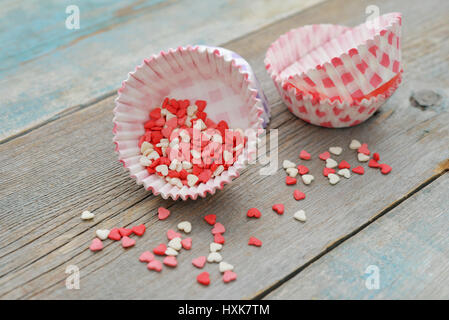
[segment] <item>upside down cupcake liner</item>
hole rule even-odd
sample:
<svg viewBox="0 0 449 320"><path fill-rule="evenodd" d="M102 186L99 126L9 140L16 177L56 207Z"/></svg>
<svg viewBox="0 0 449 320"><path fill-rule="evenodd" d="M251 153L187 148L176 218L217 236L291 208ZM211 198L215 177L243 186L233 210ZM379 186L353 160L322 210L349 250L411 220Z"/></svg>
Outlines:
<svg viewBox="0 0 449 320"><path fill-rule="evenodd" d="M206 182L193 186L177 186L171 184L156 174L150 174L140 161L141 151L139 140L145 133L145 124L150 118L150 112L161 105L166 97L177 99L206 100L208 117L215 122L226 121L232 129L252 130L258 132L269 119L269 112L265 97L258 87L252 70L242 62L242 58L234 56L232 52L224 49L202 46L188 46L161 52L144 61L135 71L130 73L118 91L118 96L115 102L113 138L120 161L136 182L155 194L160 195L165 199L169 198L185 200L189 198L193 199L215 193L217 189L221 189L239 175L239 171L243 168L248 160L254 158L255 152L254 146L248 146L249 152L242 152L229 168Z"/></svg>
<svg viewBox="0 0 449 320"><path fill-rule="evenodd" d="M391 12L353 28L331 24L310 25L294 29L283 35L272 44L266 54L265 65L281 97L291 112L300 118L313 124L328 127L344 127L356 125L370 117L396 89L401 81L401 14Z"/></svg>

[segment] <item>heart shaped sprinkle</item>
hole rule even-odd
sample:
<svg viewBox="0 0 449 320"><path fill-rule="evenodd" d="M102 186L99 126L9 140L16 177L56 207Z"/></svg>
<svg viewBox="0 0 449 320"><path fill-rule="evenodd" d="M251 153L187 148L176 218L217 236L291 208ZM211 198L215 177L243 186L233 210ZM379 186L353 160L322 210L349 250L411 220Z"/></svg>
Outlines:
<svg viewBox="0 0 449 320"><path fill-rule="evenodd" d="M251 218L260 218L261 216L261 212L256 208L250 208L247 212L247 216Z"/></svg>
<svg viewBox="0 0 449 320"><path fill-rule="evenodd" d="M304 210L300 210L298 211L294 214L294 218L299 221L304 222L305 222L307 218L306 217L305 211Z"/></svg>
<svg viewBox="0 0 449 320"><path fill-rule="evenodd" d="M114 229L110 230L108 237L109 239L117 241L121 239L121 235L118 228L112 228Z"/></svg>
<svg viewBox="0 0 449 320"><path fill-rule="evenodd" d="M165 252L165 255L170 256L176 256L178 255L178 251L170 247L168 247Z"/></svg>
<svg viewBox="0 0 449 320"><path fill-rule="evenodd" d="M225 271L222 278L224 283L228 283L237 279L237 274L235 272L231 271Z"/></svg>
<svg viewBox="0 0 449 320"><path fill-rule="evenodd" d="M162 243L163 244L159 244L156 248L153 249L153 253L157 255L161 255L159 256L165 255L165 251L167 250L167 246L166 245Z"/></svg>
<svg viewBox="0 0 449 320"><path fill-rule="evenodd" d="M327 159L326 160L326 167L329 168L334 168L338 166L338 164L334 159L330 158L329 158Z"/></svg>
<svg viewBox="0 0 449 320"><path fill-rule="evenodd" d="M359 162L367 162L370 158L369 156L363 153L358 153L357 157Z"/></svg>
<svg viewBox="0 0 449 320"><path fill-rule="evenodd" d="M377 163L380 159L380 157L379 153L375 152L377 153L373 153L373 158Z"/></svg>
<svg viewBox="0 0 449 320"><path fill-rule="evenodd" d="M216 252L221 250L222 249L222 245L214 242L215 243L210 243L210 252Z"/></svg>
<svg viewBox="0 0 449 320"><path fill-rule="evenodd" d="M274 210L277 214L282 215L284 212L284 205L282 204L275 204L272 206L273 212Z"/></svg>
<svg viewBox="0 0 449 320"><path fill-rule="evenodd" d="M349 169L345 168L346 169L342 169L337 172L338 174L339 175L344 177L348 179L350 178L351 174Z"/></svg>
<svg viewBox="0 0 449 320"><path fill-rule="evenodd" d="M181 238L177 237L178 238L174 238L168 242L168 247L171 248L172 248L178 251L181 250L182 246L181 242Z"/></svg>
<svg viewBox="0 0 449 320"><path fill-rule="evenodd" d="M287 167L286 172L290 177L296 177L298 173L298 169L296 168L288 168Z"/></svg>
<svg viewBox="0 0 449 320"><path fill-rule="evenodd" d="M375 160L374 159L370 159L368 163L368 166L372 168L380 168L381 165Z"/></svg>
<svg viewBox="0 0 449 320"><path fill-rule="evenodd" d="M331 168L329 168L325 167L324 169L323 167L323 175L326 177L328 177L329 174L334 173L335 173L335 169Z"/></svg>
<svg viewBox="0 0 449 320"><path fill-rule="evenodd" d="M249 242L248 240L248 245L252 245L254 246L261 247L262 245L262 241L255 237L250 237Z"/></svg>
<svg viewBox="0 0 449 320"><path fill-rule="evenodd" d="M321 160L326 161L329 157L330 159L330 153L326 151L326 152L320 154L319 157Z"/></svg>
<svg viewBox="0 0 449 320"><path fill-rule="evenodd" d="M297 179L289 176L287 176L285 180L286 181L286 185L293 185L297 183Z"/></svg>
<svg viewBox="0 0 449 320"><path fill-rule="evenodd" d="M364 173L364 168L362 166L358 166L354 168L353 167L352 172L356 173L360 175L363 175Z"/></svg>
<svg viewBox="0 0 449 320"><path fill-rule="evenodd" d="M211 233L215 235L216 234L221 234L225 233L225 228L221 223L217 222L218 223L215 223L214 227L211 231Z"/></svg>
<svg viewBox="0 0 449 320"><path fill-rule="evenodd" d="M342 160L338 166L339 169L350 169L351 165L347 162L348 161Z"/></svg>
<svg viewBox="0 0 449 320"><path fill-rule="evenodd" d="M224 244L225 242L225 238L220 234L218 233L214 235L214 242L220 244Z"/></svg>
<svg viewBox="0 0 449 320"><path fill-rule="evenodd" d="M208 286L210 283L210 277L208 272L202 272L204 273L200 273L197 277L197 282L203 285Z"/></svg>
<svg viewBox="0 0 449 320"><path fill-rule="evenodd" d="M132 229L123 228L119 228L120 235L123 237L131 235L133 233L132 230Z"/></svg>
<svg viewBox="0 0 449 320"><path fill-rule="evenodd" d="M192 264L196 267L200 269L203 268L206 262L206 258L205 256L201 256L192 260Z"/></svg>
<svg viewBox="0 0 449 320"><path fill-rule="evenodd" d="M128 248L134 246L135 244L135 240L130 238L127 236L123 236L121 242L122 240L122 245L124 248Z"/></svg>
<svg viewBox="0 0 449 320"><path fill-rule="evenodd" d="M158 210L158 216L159 220L165 220L170 215L170 211L168 209L161 207L159 207Z"/></svg>
<svg viewBox="0 0 449 320"><path fill-rule="evenodd" d="M328 176L329 182L331 185L335 185L336 184L340 181L340 177L337 175L333 173L330 173Z"/></svg>
<svg viewBox="0 0 449 320"><path fill-rule="evenodd" d="M358 140L354 139L350 142L349 148L352 150L356 150L361 147L361 143Z"/></svg>
<svg viewBox="0 0 449 320"><path fill-rule="evenodd" d="M234 266L226 262L222 261L223 262L220 262L219 266L219 270L222 274L223 273L227 271L232 271L234 268Z"/></svg>
<svg viewBox="0 0 449 320"><path fill-rule="evenodd" d="M96 236L101 240L106 240L108 238L110 231L106 229L100 229L96 230Z"/></svg>
<svg viewBox="0 0 449 320"><path fill-rule="evenodd" d="M103 245L101 240L97 238L94 238L89 248L92 252L98 251L103 249Z"/></svg>
<svg viewBox="0 0 449 320"><path fill-rule="evenodd" d="M84 220L90 220L94 218L95 216L94 214L87 210L85 211L83 211L81 215L81 219Z"/></svg>
<svg viewBox="0 0 449 320"><path fill-rule="evenodd" d="M368 145L365 143L364 143L357 149L358 153L362 153L366 155L370 155L370 150L368 149Z"/></svg>
<svg viewBox="0 0 449 320"><path fill-rule="evenodd" d="M305 199L306 196L305 193L301 192L301 191L296 189L295 191L294 189L293 195L295 199L295 200L299 201L300 200Z"/></svg>
<svg viewBox="0 0 449 320"><path fill-rule="evenodd" d="M210 263L218 263L222 261L222 256L217 252L212 252L208 255L207 260Z"/></svg>
<svg viewBox="0 0 449 320"><path fill-rule="evenodd" d="M148 263L154 260L155 258L153 254L149 251L145 251L140 255L139 260L141 262L146 262Z"/></svg>
<svg viewBox="0 0 449 320"><path fill-rule="evenodd" d="M132 232L138 236L141 236L145 233L146 229L145 225L141 224L142 225L134 226L132 228Z"/></svg>
<svg viewBox="0 0 449 320"><path fill-rule="evenodd" d="M186 233L190 233L192 228L191 223L187 221L182 221L184 222L180 222L177 226L177 227L180 231L184 231Z"/></svg>
<svg viewBox="0 0 449 320"><path fill-rule="evenodd" d="M343 149L340 147L330 147L329 149L330 153L334 154L335 155L340 155L342 153Z"/></svg>
<svg viewBox="0 0 449 320"><path fill-rule="evenodd" d="M314 180L314 176L309 174L306 174L301 176L303 183L307 185L312 184L310 183Z"/></svg>
<svg viewBox="0 0 449 320"><path fill-rule="evenodd" d="M168 266L171 267L176 267L177 265L177 261L176 257L172 256L168 256L164 258L163 263Z"/></svg>
<svg viewBox="0 0 449 320"><path fill-rule="evenodd" d="M307 167L303 165L299 165L297 166L298 172L301 175L307 174L309 171L308 167Z"/></svg>
<svg viewBox="0 0 449 320"><path fill-rule="evenodd" d="M311 159L311 155L306 151L305 150L301 150L299 157L300 159L305 160L309 160Z"/></svg>
<svg viewBox="0 0 449 320"><path fill-rule="evenodd" d="M190 238L186 238L181 241L181 243L183 248L187 250L190 250L192 246L192 239Z"/></svg>
<svg viewBox="0 0 449 320"><path fill-rule="evenodd" d="M387 164L380 164L381 173L383 174L387 174L391 172L392 168L392 167Z"/></svg>
<svg viewBox="0 0 449 320"><path fill-rule="evenodd" d="M166 234L169 241L170 240L171 240L175 238L181 238L182 235L179 233L171 229L169 229Z"/></svg>
<svg viewBox="0 0 449 320"><path fill-rule="evenodd" d="M199 178L199 177L193 174L188 174L187 177L187 184L189 187L193 187L198 182Z"/></svg>
<svg viewBox="0 0 449 320"><path fill-rule="evenodd" d="M153 260L147 264L147 268L154 271L159 272L162 270L162 264L161 262L157 260Z"/></svg>
<svg viewBox="0 0 449 320"><path fill-rule="evenodd" d="M210 225L214 225L216 222L216 215L214 214L209 214L204 217L204 220Z"/></svg>
<svg viewBox="0 0 449 320"><path fill-rule="evenodd" d="M283 163L283 168L285 169L292 168L296 167L296 164L288 160L284 160Z"/></svg>

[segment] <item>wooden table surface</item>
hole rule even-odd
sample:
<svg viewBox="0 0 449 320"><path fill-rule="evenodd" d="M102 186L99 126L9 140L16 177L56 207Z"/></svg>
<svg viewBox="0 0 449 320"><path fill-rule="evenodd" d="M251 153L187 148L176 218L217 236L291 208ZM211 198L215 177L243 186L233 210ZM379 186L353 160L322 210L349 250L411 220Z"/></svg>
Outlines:
<svg viewBox="0 0 449 320"><path fill-rule="evenodd" d="M2 2L0 9L0 89L1 103L0 124L0 299L299 299L449 298L449 99L449 2L434 0L367 1L363 0L251 1L96 1L92 4L80 0L80 30L65 29L65 9L72 1L47 1L43 3L16 0ZM292 188L285 185L283 168L270 176L259 176L260 164L250 166L232 183L214 195L194 201L173 201L154 196L130 179L117 160L112 141L112 112L117 89L130 71L145 58L160 50L190 43L219 45L238 52L252 65L272 108L272 118L268 129L279 129L279 161L286 159L296 161L299 150L305 148L315 156L336 144L346 148L339 158L356 163L355 154L346 147L352 138L367 142L394 170L386 177L373 169L331 187L321 174L322 164L317 160L309 163L316 180L311 186L298 185L308 196L299 203L292 198ZM366 20L365 8L376 4L382 13L396 11L403 12L403 41L404 79L400 88L372 118L358 126L346 129L328 129L309 125L293 116L281 101L263 65L265 51L278 36L292 28L312 23L332 23L353 26ZM138 259L139 254L165 241L165 232L185 219L192 223L193 249L180 253L178 268L151 273ZM216 264L207 264L205 268L211 275L211 285L203 288L194 280L199 271L191 265L192 258L207 254L212 237L203 217L212 212L226 227L226 243L222 251L224 260L234 265L238 280L224 285ZM148 230L128 251L108 239L102 252L92 253L88 247L98 228L126 227L142 223ZM419 107L411 99L411 94L427 88L443 97L435 106ZM80 290L66 289L66 268L72 264L80 268ZM379 271L379 289L366 286L372 267ZM165 221L157 220L157 209L160 205L169 208L173 214ZM264 214L260 220L248 220L246 210L257 206ZM309 217L306 223L297 222L291 216L299 209L304 209ZM250 234L264 241L261 249L246 245ZM95 213L95 220L88 222L80 220L80 212L87 209ZM270 208L275 203L285 203L286 213L279 217Z"/></svg>

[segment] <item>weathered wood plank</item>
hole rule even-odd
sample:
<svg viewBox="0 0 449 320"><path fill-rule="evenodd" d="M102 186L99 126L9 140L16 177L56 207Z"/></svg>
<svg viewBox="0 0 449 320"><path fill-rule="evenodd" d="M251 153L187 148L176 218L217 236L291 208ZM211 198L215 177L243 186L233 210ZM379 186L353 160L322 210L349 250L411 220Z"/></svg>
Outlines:
<svg viewBox="0 0 449 320"><path fill-rule="evenodd" d="M296 159L299 150L304 147L315 155L333 145L345 146L354 137L369 143L395 170L387 177L371 169L362 177L353 177L332 188L321 175L322 163L314 161L309 165L318 180L310 187L298 186L307 192L307 199L299 204L291 196L292 188L285 186L282 168L275 176L258 176L259 166L250 166L237 180L215 195L202 200L183 202L164 201L149 194L135 185L119 168L111 143L112 97L46 125L27 134L0 145L1 176L0 201L0 225L3 236L0 251L0 298L231 298L254 297L285 277L324 251L330 245L367 222L393 203L434 176L448 169L448 154L443 152L449 143L447 100L447 75L443 69L432 71L430 75L419 68L428 57L428 49L419 51L405 42L404 57L407 65L405 82L378 114L365 124L353 128L341 130L324 129L308 125L292 116L281 103L261 63L268 44L281 33L301 23L346 21L355 22L355 12L362 12L366 3L355 1L349 7L337 0L291 17L229 44L230 49L240 52L252 63L274 108L271 128L279 128L279 159ZM225 260L235 265L239 280L227 286L220 282L217 267L209 264L205 269L211 272L213 284L208 288L198 286L194 279L198 271L190 265L191 258L207 253L207 245L211 240L210 227L202 221L202 215L215 212L228 230L225 235L227 240L223 253ZM151 248L165 240L164 232L182 220L193 222L193 250L181 253L177 270L165 270L161 275L150 272L136 260L140 252ZM417 10L418 2L405 1L385 4L384 11L399 10L405 13L404 26L410 42L415 43L429 32L441 50L433 54L434 63L444 63L448 58L449 44L440 26L445 23L443 7L437 14L426 7ZM93 254L86 249L96 228L133 225L144 222L148 228L147 234L137 242L137 248L125 251L116 243L110 243L101 253ZM408 98L412 90L425 87L438 89L446 94L442 106L424 110L410 106ZM65 267L71 264L81 267L81 290L65 290ZM168 221L157 222L155 208L162 204L170 207L174 214ZM245 215L246 209L255 205L263 211L263 218L258 221L248 221ZM309 221L302 225L292 219L293 211L299 208L308 211ZM79 215L87 207L98 215L93 223L80 222ZM274 202L283 202L288 210L284 216L278 216L269 209ZM245 244L251 234L265 242L262 248L249 247ZM341 157L355 163L355 155L347 150ZM270 265L276 260L276 268ZM287 243L296 244L288 248ZM426 82L413 80L419 78Z"/></svg>
<svg viewBox="0 0 449 320"><path fill-rule="evenodd" d="M323 0L289 1L254 1L246 0L235 2L224 1L170 1L149 0L136 2L124 1L85 2L79 3L81 27L78 31L65 29L65 7L73 3L69 1L58 1L38 3L20 1L5 5L0 16L0 41L2 47L0 58L0 90L2 110L0 117L0 140L32 127L67 109L77 109L93 102L100 97L114 94L127 73L131 71L146 58L162 50L189 44L205 44L216 45L235 39L286 16L318 3ZM24 23L24 15L29 23Z"/></svg>
<svg viewBox="0 0 449 320"><path fill-rule="evenodd" d="M373 223L364 230L341 245L314 263L265 298L269 299L449 299L449 291L447 284L449 277L449 240L447 236L449 231L449 174L445 174L434 182L393 210ZM365 283L372 271L365 273L368 266L376 266L379 271L379 289Z"/></svg>

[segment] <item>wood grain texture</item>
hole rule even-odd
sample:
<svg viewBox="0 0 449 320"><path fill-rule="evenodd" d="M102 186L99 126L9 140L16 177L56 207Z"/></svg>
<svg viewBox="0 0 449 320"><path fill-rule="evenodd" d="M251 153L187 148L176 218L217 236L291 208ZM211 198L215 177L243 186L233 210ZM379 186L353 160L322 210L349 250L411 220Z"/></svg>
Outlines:
<svg viewBox="0 0 449 320"><path fill-rule="evenodd" d="M211 1L194 0L190 1L165 1L157 0L135 1L85 1L75 2L66 0L45 2L19 1L3 5L0 14L0 41L4 49L0 50L0 90L2 110L0 117L0 140L39 124L63 111L81 108L107 96L113 95L127 75L131 71L146 58L163 50L189 44L204 44L217 45L237 38L317 3L322 0L289 1L229 1L225 0ZM80 11L80 30L67 30L65 26L65 7L70 4L77 4Z"/></svg>
<svg viewBox="0 0 449 320"><path fill-rule="evenodd" d="M446 284L449 278L449 203L449 173L444 175L386 215L380 218L361 232L316 262L268 296L267 299L449 299L449 290ZM372 272L364 273L370 264L379 267L379 289L369 290L364 283Z"/></svg>
<svg viewBox="0 0 449 320"><path fill-rule="evenodd" d="M446 23L444 6L438 13L431 9L432 1L419 8L420 1L381 2L384 11L398 10L404 12L404 30L407 35L403 53L406 65L405 82L378 114L365 123L354 128L334 130L309 125L291 115L281 102L261 62L267 47L278 35L301 23L334 22L354 24L358 14L360 19L368 2L354 1L350 7L337 0L307 10L226 45L230 49L241 53L253 65L273 107L273 117L270 127L279 129L279 159L297 160L298 151L305 148L315 156L334 144L346 147L352 137L368 143L394 169L388 177L370 168L364 176L355 176L332 187L321 174L323 164L318 159L308 164L317 180L309 187L298 185L307 195L307 199L298 203L292 199L293 188L284 185L285 175L281 167L274 176L259 176L260 165L248 167L238 179L214 196L199 200L183 202L165 201L146 192L122 172L113 152L111 128L113 97L47 124L27 134L0 145L1 176L0 197L0 230L3 235L0 250L0 298L168 298L172 299L193 298L251 298L261 294L325 251L337 241L373 219L387 208L449 167L447 148L449 141L447 87L449 80L444 69L428 71L421 69L431 51L434 64L447 63L449 48L448 38L441 28ZM194 281L199 271L189 264L193 257L207 254L207 247L212 238L209 227L201 218L207 213L216 213L219 221L227 227L223 258L234 265L240 279L229 285L221 283L217 265L207 265L206 270L211 272L212 285L204 289ZM152 248L165 240L165 232L184 219L193 223L193 249L180 254L177 270L164 270L161 275L150 272L137 259L141 252ZM87 249L96 229L139 224L144 222L148 230L133 249L123 250L118 243L107 242L104 251L94 254ZM418 88L432 88L444 93L444 102L438 107L422 110L409 104L410 93ZM73 263L81 269L81 290L65 289L65 268ZM408 42L416 44L430 34L439 50L417 49ZM161 205L169 207L173 214L167 221L157 221L156 208ZM254 206L261 210L264 216L258 221L246 219L246 209ZM304 225L294 220L291 216L297 208L306 210L309 219ZM81 222L79 214L87 208L97 214L94 222ZM284 216L277 216L271 209L272 204L282 202L287 207ZM252 234L264 242L262 248L249 247L246 242ZM355 154L347 150L337 158L356 163Z"/></svg>

